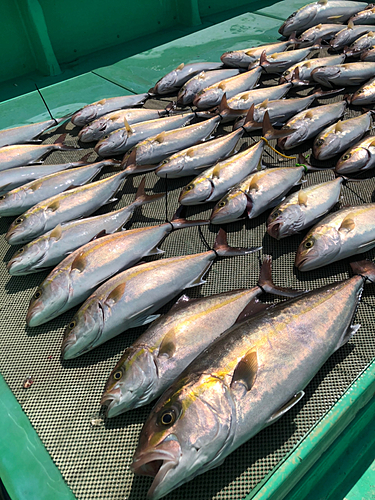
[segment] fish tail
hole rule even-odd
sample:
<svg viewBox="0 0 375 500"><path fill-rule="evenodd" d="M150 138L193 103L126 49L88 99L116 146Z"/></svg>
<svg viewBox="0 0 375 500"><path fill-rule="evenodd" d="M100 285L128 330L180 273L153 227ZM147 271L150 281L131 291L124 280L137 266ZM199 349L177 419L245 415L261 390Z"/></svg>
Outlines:
<svg viewBox="0 0 375 500"><path fill-rule="evenodd" d="M294 70L292 74L291 82L293 86L297 86L310 85L310 82L305 80L302 80L300 77L300 73L298 65Z"/></svg>
<svg viewBox="0 0 375 500"><path fill-rule="evenodd" d="M310 96L314 96L316 98L326 97L330 97L330 96L341 92L345 90L345 88L329 90L328 91L324 91L320 88L317 88L314 92L310 94Z"/></svg>
<svg viewBox="0 0 375 500"><path fill-rule="evenodd" d="M180 205L180 206L175 213L172 218L172 219L169 223L172 225L173 229L179 229L189 227L204 225L209 225L211 220L202 220L198 219L194 220L189 220L185 219L187 210L186 211L186 206Z"/></svg>
<svg viewBox="0 0 375 500"><path fill-rule="evenodd" d="M141 174L155 170L159 165L137 165L136 161L137 149L135 146L130 152L125 155L120 165L120 168L128 173L128 175L132 174L136 175Z"/></svg>
<svg viewBox="0 0 375 500"><path fill-rule="evenodd" d="M274 284L272 277L272 256L265 256L261 267L259 276L258 285L264 292L286 297L296 297L306 292L306 290L296 290L291 288L279 287Z"/></svg>
<svg viewBox="0 0 375 500"><path fill-rule="evenodd" d="M242 127L245 131L254 127L259 128L263 127L261 122L256 122L254 119L254 113L255 107L254 103L253 103L247 113L244 123Z"/></svg>
<svg viewBox="0 0 375 500"><path fill-rule="evenodd" d="M318 171L327 170L327 168L325 167L320 167L322 168L317 167L313 167L312 165L308 163L307 158L301 153L300 153L297 158L296 166L303 166L305 170L305 173L310 172L314 172Z"/></svg>
<svg viewBox="0 0 375 500"><path fill-rule="evenodd" d="M165 196L165 193L159 193L152 195L147 195L145 191L145 186L146 176L144 176L141 181L137 190L134 202L140 205L140 206L154 201L160 199Z"/></svg>
<svg viewBox="0 0 375 500"><path fill-rule="evenodd" d="M363 277L373 283L375 283L375 265L372 261L366 260L361 260L363 261L359 261L350 263L350 265L354 273L354 274L359 275Z"/></svg>
<svg viewBox="0 0 375 500"><path fill-rule="evenodd" d="M230 111L230 115L235 116L241 116L245 113L244 112L243 110L239 110L233 109L229 106L226 95L226 92L222 97L221 101L216 111L216 113L221 117L221 113L227 110Z"/></svg>
<svg viewBox="0 0 375 500"><path fill-rule="evenodd" d="M286 129L278 130L274 129L272 125L270 120L268 111L266 111L264 115L262 127L263 139L264 137L267 141L273 139L283 138L295 132L295 129Z"/></svg>
<svg viewBox="0 0 375 500"><path fill-rule="evenodd" d="M70 150L81 149L80 147L74 146L69 146L63 143L66 138L67 133L64 133L58 137L53 144L59 149L62 150Z"/></svg>
<svg viewBox="0 0 375 500"><path fill-rule="evenodd" d="M301 44L301 40L299 40L296 36L296 31L293 31L289 37L288 40L289 43L290 41L290 44L297 44L297 45Z"/></svg>
<svg viewBox="0 0 375 500"><path fill-rule="evenodd" d="M231 257L235 256L244 255L258 251L262 249L262 247L251 247L247 248L239 247L231 247L228 245L226 231L221 228L217 234L213 249L218 257Z"/></svg>

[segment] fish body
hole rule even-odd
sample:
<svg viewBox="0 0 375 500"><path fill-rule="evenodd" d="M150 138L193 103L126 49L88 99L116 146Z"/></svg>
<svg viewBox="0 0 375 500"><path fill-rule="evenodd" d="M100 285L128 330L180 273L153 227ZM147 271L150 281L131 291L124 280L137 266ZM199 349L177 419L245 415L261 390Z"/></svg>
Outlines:
<svg viewBox="0 0 375 500"><path fill-rule="evenodd" d="M303 32L298 38L298 42L302 44L309 43L313 44L320 39L321 40L329 40L333 38L338 32L342 30L346 26L339 24L319 24L312 27Z"/></svg>
<svg viewBox="0 0 375 500"><path fill-rule="evenodd" d="M10 226L6 236L8 243L12 245L24 244L34 239L44 233L54 228L59 224L89 215L110 201L119 188L123 180L128 174L125 170L115 175L59 194L39 203L17 218Z"/></svg>
<svg viewBox="0 0 375 500"><path fill-rule="evenodd" d="M346 50L346 56L355 56L373 47L375 43L375 35L374 31L369 31L365 34L355 40Z"/></svg>
<svg viewBox="0 0 375 500"><path fill-rule="evenodd" d="M283 42L279 42L238 50L233 51L225 52L221 57L222 62L227 66L239 68L248 68L249 64L254 62L260 58L261 54L265 51L267 56L277 52L282 52L295 43L295 41L288 40Z"/></svg>
<svg viewBox="0 0 375 500"><path fill-rule="evenodd" d="M350 44L356 40L362 35L371 31L374 29L374 26L360 25L357 26L351 25L347 26L340 31L331 39L330 44L331 47L336 50L342 49Z"/></svg>
<svg viewBox="0 0 375 500"><path fill-rule="evenodd" d="M225 224L240 219L246 212L249 219L253 219L268 209L278 204L289 190L300 182L304 172L304 167L283 167L266 169L249 175L239 183L216 204L211 215L210 220L212 224Z"/></svg>
<svg viewBox="0 0 375 500"><path fill-rule="evenodd" d="M340 196L343 179L340 177L330 181L315 185L297 192L290 195L273 210L267 220L267 231L269 235L278 240L300 232L309 227L331 210L338 201Z"/></svg>
<svg viewBox="0 0 375 500"><path fill-rule="evenodd" d="M192 78L185 83L180 90L177 97L177 104L184 106L192 104L197 94L207 87L208 87L216 83L239 74L239 69L221 69L221 70L202 72Z"/></svg>
<svg viewBox="0 0 375 500"><path fill-rule="evenodd" d="M253 63L249 65L249 70L254 68L260 65L265 72L269 74L276 74L284 72L285 70L301 61L305 60L308 55L312 52L318 50L321 45L294 50L277 53L275 53L267 57L267 56L262 54L261 58Z"/></svg>
<svg viewBox="0 0 375 500"><path fill-rule="evenodd" d="M371 112L346 120L340 121L335 124L330 126L317 135L314 141L313 148L314 157L320 160L325 160L331 158L340 153L346 150L346 148L353 146L371 127Z"/></svg>
<svg viewBox="0 0 375 500"><path fill-rule="evenodd" d="M364 51L360 54L360 57L361 61L368 62L375 62L375 49L373 48L371 48Z"/></svg>
<svg viewBox="0 0 375 500"><path fill-rule="evenodd" d="M307 271L318 268L356 254L366 252L375 246L375 202L358 206L344 208L334 213L327 216L309 231L301 243L297 251L295 262L296 267L301 271Z"/></svg>
<svg viewBox="0 0 375 500"><path fill-rule="evenodd" d="M191 78L199 73L203 71L216 70L223 68L222 63L212 62L199 62L195 63L186 64L182 63L176 68L161 78L150 91L151 92L159 95L171 93L176 91Z"/></svg>
<svg viewBox="0 0 375 500"><path fill-rule="evenodd" d="M290 83L286 83L286 84L274 86L266 88L253 89L253 90L242 92L229 99L228 100L228 105L233 109L243 109L245 113L249 110L252 104L258 104L265 101L266 99L270 100L275 100L280 99L285 96L292 86Z"/></svg>
<svg viewBox="0 0 375 500"><path fill-rule="evenodd" d="M324 86L331 88L334 86L343 86L358 85L374 76L375 68L375 62L355 62L353 63L346 63L328 67L322 67L314 69L311 74L312 80L319 83Z"/></svg>
<svg viewBox="0 0 375 500"><path fill-rule="evenodd" d="M172 130L183 126L192 121L194 117L193 113L178 115L169 117L156 119L134 124L134 125L118 129L112 132L107 136L98 141L94 149L99 156L105 157L124 153L141 141L156 134L166 131Z"/></svg>
<svg viewBox="0 0 375 500"><path fill-rule="evenodd" d="M26 142L31 141L36 138L48 129L56 125L60 122L66 118L62 118L57 120L53 119L45 121L2 130L0 130L0 147L13 145L16 144L21 144Z"/></svg>
<svg viewBox="0 0 375 500"><path fill-rule="evenodd" d="M78 135L80 142L88 142L97 141L114 131L124 127L124 121L126 120L129 125L141 122L157 119L166 115L165 110L159 109L129 108L131 109L117 110L106 114L87 124L79 131Z"/></svg>
<svg viewBox="0 0 375 500"><path fill-rule="evenodd" d="M329 56L320 58L310 59L307 61L303 61L292 66L283 73L279 81L279 83L283 84L291 81L294 85L300 84L302 82L309 82L311 79L311 74L314 69L321 67L337 65L343 63L346 57L345 54L338 54L340 55ZM298 83L296 80L296 70L298 67Z"/></svg>
<svg viewBox="0 0 375 500"><path fill-rule="evenodd" d="M234 150L238 141L243 136L243 130L239 130L223 136L175 153L160 164L155 172L160 177L168 177L168 179L177 178L196 174L198 168L208 167L225 158Z"/></svg>
<svg viewBox="0 0 375 500"><path fill-rule="evenodd" d="M0 150L0 171L34 163L35 162L49 153L58 150L69 150L73 148L60 143L56 143L52 144L19 144L1 147Z"/></svg>
<svg viewBox="0 0 375 500"><path fill-rule="evenodd" d="M230 188L239 182L257 168L261 161L262 154L264 149L264 141L260 141L247 149L227 159L220 162L206 170L180 191L179 202L183 205L194 205L220 199Z"/></svg>
<svg viewBox="0 0 375 500"><path fill-rule="evenodd" d="M351 96L351 104L360 106L372 104L375 102L375 78L373 78L367 82Z"/></svg>
<svg viewBox="0 0 375 500"><path fill-rule="evenodd" d="M299 113L287 122L283 129L293 128L297 130L287 137L278 140L278 146L285 150L291 149L313 137L314 137L328 125L334 122L344 113L346 106L345 101L341 101L330 104L316 107L312 109L303 111Z"/></svg>
<svg viewBox="0 0 375 500"><path fill-rule="evenodd" d="M277 420L298 402L304 395L303 390L330 356L350 339L360 326L351 324L364 284L364 279L358 275L348 279L307 293L298 298L278 304L249 320L230 329L193 361L161 397L152 410L142 429L131 467L136 474L145 474L155 477L147 496L152 500L160 499L177 487L201 474L222 464L225 457L264 428Z"/></svg>
<svg viewBox="0 0 375 500"><path fill-rule="evenodd" d="M335 170L339 175L347 175L348 173L352 173L370 169L375 167L375 136L370 136L360 140L359 142L347 150L341 157L336 165Z"/></svg>
<svg viewBox="0 0 375 500"><path fill-rule="evenodd" d="M257 68L227 79L212 85L206 88L195 97L193 104L200 109L207 109L215 106L219 104L224 94L225 94L227 99L232 97L241 92L252 89L257 83L262 73L262 68L258 66Z"/></svg>
<svg viewBox="0 0 375 500"><path fill-rule="evenodd" d="M78 111L72 116L71 121L74 125L82 127L96 119L110 112L121 109L136 106L144 103L146 99L150 97L148 93L143 94L129 95L110 98L105 98L99 101L86 105Z"/></svg>
<svg viewBox="0 0 375 500"><path fill-rule="evenodd" d="M370 5L366 8L366 9L357 13L353 16L351 17L349 21L356 25L369 24L375 25L375 7Z"/></svg>
<svg viewBox="0 0 375 500"><path fill-rule="evenodd" d="M366 8L368 4L364 2L358 2L338 0L319 0L319 1L305 5L297 11L292 14L282 25L279 29L279 33L285 36L289 36L293 32L301 33L309 28L321 23L335 23L342 24L346 22L350 17L358 12L362 9Z"/></svg>

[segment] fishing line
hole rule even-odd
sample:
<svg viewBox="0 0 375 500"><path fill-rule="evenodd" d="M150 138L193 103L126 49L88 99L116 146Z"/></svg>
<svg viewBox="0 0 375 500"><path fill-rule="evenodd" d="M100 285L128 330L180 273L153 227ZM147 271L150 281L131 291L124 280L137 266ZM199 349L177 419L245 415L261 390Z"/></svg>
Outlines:
<svg viewBox="0 0 375 500"><path fill-rule="evenodd" d="M218 259L219 255L215 249L210 247L210 246L205 238L201 229L201 227L199 224L198 229L198 230L201 240L205 246L206 246L207 250L213 251Z"/></svg>
<svg viewBox="0 0 375 500"><path fill-rule="evenodd" d="M366 204L367 203L368 203L367 201L362 198L359 194L354 191L346 184L345 186L344 184L344 187L351 191L351 192L359 198L362 202Z"/></svg>
<svg viewBox="0 0 375 500"><path fill-rule="evenodd" d="M57 120L53 117L51 112L48 106L39 89L36 83L35 84L36 90L37 90L47 110L52 120L54 120L56 124L58 124Z"/></svg>

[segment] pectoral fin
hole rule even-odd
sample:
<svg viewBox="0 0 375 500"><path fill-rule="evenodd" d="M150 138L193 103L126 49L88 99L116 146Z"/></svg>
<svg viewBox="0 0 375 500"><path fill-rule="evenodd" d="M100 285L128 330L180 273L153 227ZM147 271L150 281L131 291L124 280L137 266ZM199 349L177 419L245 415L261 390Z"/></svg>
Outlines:
<svg viewBox="0 0 375 500"><path fill-rule="evenodd" d="M300 401L305 394L304 391L300 391L294 396L283 406L273 414L267 422L267 424L270 424L276 421Z"/></svg>
<svg viewBox="0 0 375 500"><path fill-rule="evenodd" d="M174 330L170 330L164 337L161 343L159 348L158 357L162 356L163 354L167 354L168 358L171 358L176 350L176 336Z"/></svg>
<svg viewBox="0 0 375 500"><path fill-rule="evenodd" d="M83 272L86 266L86 264L85 259L83 254L78 254L73 261L71 265L71 270L72 272L75 268L76 269L80 272Z"/></svg>
<svg viewBox="0 0 375 500"><path fill-rule="evenodd" d="M59 200L55 200L55 201L48 205L47 208L49 210L53 211L53 212L57 210L60 206L60 204Z"/></svg>
<svg viewBox="0 0 375 500"><path fill-rule="evenodd" d="M106 303L113 302L115 303L119 301L123 295L125 291L126 286L126 282L124 282L119 285L110 292L105 301Z"/></svg>
<svg viewBox="0 0 375 500"><path fill-rule="evenodd" d="M163 254L164 252L164 251L160 249L157 246L155 247L145 254L143 255L145 256L149 256Z"/></svg>
<svg viewBox="0 0 375 500"><path fill-rule="evenodd" d="M337 350L347 343L359 329L361 325L359 324L355 325L350 325L346 331L343 336L340 340L335 350Z"/></svg>
<svg viewBox="0 0 375 500"><path fill-rule="evenodd" d="M49 237L50 238L48 239L55 238L57 242L61 237L62 233L61 224L58 224L51 232Z"/></svg>
<svg viewBox="0 0 375 500"><path fill-rule="evenodd" d="M234 370L232 379L230 387L235 388L240 381L245 386L247 391L250 391L254 384L256 379L258 368L258 362L257 351L252 348L245 355L239 362Z"/></svg>
<svg viewBox="0 0 375 500"><path fill-rule="evenodd" d="M348 231L348 232L353 230L355 227L355 222L354 222L349 213L349 215L345 217L341 224L339 228L339 231L343 231L344 230Z"/></svg>

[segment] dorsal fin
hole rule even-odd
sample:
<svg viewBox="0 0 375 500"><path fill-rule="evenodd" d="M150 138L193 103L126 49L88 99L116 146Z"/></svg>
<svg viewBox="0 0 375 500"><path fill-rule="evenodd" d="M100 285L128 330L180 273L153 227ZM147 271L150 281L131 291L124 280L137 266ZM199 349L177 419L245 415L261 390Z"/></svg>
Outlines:
<svg viewBox="0 0 375 500"><path fill-rule="evenodd" d="M97 105L104 105L106 103L106 99L102 99L102 100L96 102Z"/></svg>
<svg viewBox="0 0 375 500"><path fill-rule="evenodd" d="M221 89L221 90L225 91L226 86L225 82L221 82L218 86L217 88Z"/></svg>
<svg viewBox="0 0 375 500"><path fill-rule="evenodd" d="M185 64L183 63L182 63L176 68L176 72L178 70L182 70L184 68Z"/></svg>
<svg viewBox="0 0 375 500"><path fill-rule="evenodd" d="M214 168L212 172L212 179L216 178L219 179L220 177L220 163L218 163Z"/></svg>
<svg viewBox="0 0 375 500"><path fill-rule="evenodd" d="M341 224L339 228L339 231L345 230L349 232L355 228L355 223L350 213L344 219Z"/></svg>
<svg viewBox="0 0 375 500"><path fill-rule="evenodd" d="M107 297L105 301L106 302L111 301L115 302L115 303L119 301L123 295L126 287L126 282L125 282L123 283L122 283L113 289Z"/></svg>
<svg viewBox="0 0 375 500"><path fill-rule="evenodd" d="M166 132L164 131L163 131L154 138L154 142L163 143L165 139Z"/></svg>
<svg viewBox="0 0 375 500"><path fill-rule="evenodd" d="M83 272L86 266L85 258L83 253L79 253L75 258L72 263L71 266L71 271L74 271L72 270L77 269L79 272Z"/></svg>
<svg viewBox="0 0 375 500"><path fill-rule="evenodd" d="M300 190L298 194L298 204L306 206L307 204L307 197L306 193L302 190Z"/></svg>
<svg viewBox="0 0 375 500"><path fill-rule="evenodd" d="M117 113L113 115L110 118L111 121L114 121L118 119L121 119L122 117L121 113Z"/></svg>
<svg viewBox="0 0 375 500"><path fill-rule="evenodd" d="M199 72L198 79L205 79L206 75L204 71L203 70L200 74Z"/></svg>
<svg viewBox="0 0 375 500"><path fill-rule="evenodd" d="M162 356L163 354L167 354L168 358L171 358L176 350L176 336L174 330L172 329L165 335L161 343L159 348L158 357Z"/></svg>
<svg viewBox="0 0 375 500"><path fill-rule="evenodd" d="M354 24L352 20L349 20L348 24L347 25L348 29L352 29L354 28Z"/></svg>
<svg viewBox="0 0 375 500"><path fill-rule="evenodd" d="M52 211L56 211L60 206L60 204L59 200L56 200L54 201L47 206L47 210L48 209Z"/></svg>
<svg viewBox="0 0 375 500"><path fill-rule="evenodd" d="M124 126L127 132L127 133L129 136L133 134L134 131L133 130L129 124L126 118L124 116Z"/></svg>
<svg viewBox="0 0 375 500"><path fill-rule="evenodd" d="M257 172L256 174L254 174L250 182L249 189L249 190L253 189L258 190L259 188L257 181L258 181L260 176L259 175Z"/></svg>
<svg viewBox="0 0 375 500"><path fill-rule="evenodd" d="M49 239L54 238L57 240L58 240L61 238L62 232L61 224L58 224L51 232L49 238Z"/></svg>
<svg viewBox="0 0 375 500"><path fill-rule="evenodd" d="M305 114L305 118L307 118L312 119L314 115L313 116L313 112L314 111L310 110Z"/></svg>
<svg viewBox="0 0 375 500"><path fill-rule="evenodd" d="M251 56L253 53L254 49L252 48L246 51L244 51L245 54Z"/></svg>
<svg viewBox="0 0 375 500"><path fill-rule="evenodd" d="M374 37L374 33L375 32L371 31L367 34L367 37Z"/></svg>
<svg viewBox="0 0 375 500"><path fill-rule="evenodd" d="M194 148L191 148L187 150L185 154L186 156L193 157L195 155L195 151Z"/></svg>
<svg viewBox="0 0 375 500"><path fill-rule="evenodd" d="M317 3L322 5L326 5L328 2L328 0L318 0L318 1Z"/></svg>
<svg viewBox="0 0 375 500"><path fill-rule="evenodd" d="M30 189L35 192L38 189L43 185L43 179L41 180L39 180L33 183L29 186L29 190Z"/></svg>
<svg viewBox="0 0 375 500"><path fill-rule="evenodd" d="M335 133L340 132L344 131L343 130L342 121L340 120L336 123L334 131Z"/></svg>
<svg viewBox="0 0 375 500"><path fill-rule="evenodd" d="M314 28L318 29L321 29L322 28L322 24L321 23L319 24Z"/></svg>
<svg viewBox="0 0 375 500"><path fill-rule="evenodd" d="M234 370L232 379L230 387L235 388L238 382L242 382L245 386L248 392L252 388L255 382L257 374L258 368L258 360L257 351L251 348L239 362Z"/></svg>
<svg viewBox="0 0 375 500"><path fill-rule="evenodd" d="M248 100L250 96L250 93L245 93L247 94L243 94L240 98L240 100Z"/></svg>
<svg viewBox="0 0 375 500"><path fill-rule="evenodd" d="M259 106L259 108L267 108L268 106L269 100L268 98L264 100Z"/></svg>

